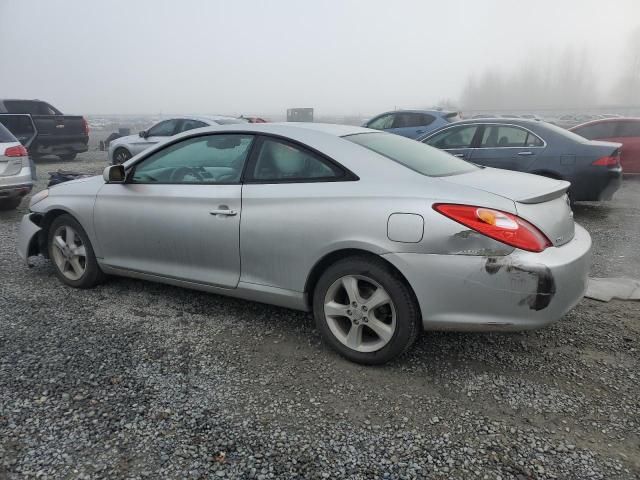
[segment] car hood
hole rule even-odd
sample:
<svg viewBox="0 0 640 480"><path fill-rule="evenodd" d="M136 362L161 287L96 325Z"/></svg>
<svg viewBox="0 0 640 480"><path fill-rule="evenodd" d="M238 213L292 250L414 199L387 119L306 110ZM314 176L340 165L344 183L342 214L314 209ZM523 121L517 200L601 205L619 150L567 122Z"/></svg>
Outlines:
<svg viewBox="0 0 640 480"><path fill-rule="evenodd" d="M82 190L84 194L93 190L97 192L101 186L105 183L104 179L102 175L91 176L68 181L54 185L49 188L49 196L64 195L76 191Z"/></svg>
<svg viewBox="0 0 640 480"><path fill-rule="evenodd" d="M468 173L440 178L447 182L474 188L501 196L520 203L540 203L563 195L569 187L570 183L562 180L558 180L531 174L506 170L485 167Z"/></svg>

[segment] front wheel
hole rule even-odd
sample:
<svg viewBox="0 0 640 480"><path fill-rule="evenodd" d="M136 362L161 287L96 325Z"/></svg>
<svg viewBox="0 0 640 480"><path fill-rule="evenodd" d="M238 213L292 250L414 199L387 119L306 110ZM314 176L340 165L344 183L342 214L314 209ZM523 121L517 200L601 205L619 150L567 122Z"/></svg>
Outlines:
<svg viewBox="0 0 640 480"><path fill-rule="evenodd" d="M132 157L131 153L126 149L124 148L118 148L114 151L113 158L113 164L115 165L124 163Z"/></svg>
<svg viewBox="0 0 640 480"><path fill-rule="evenodd" d="M55 219L50 226L48 240L48 248L49 256L54 264L56 274L63 283L76 288L91 288L104 280L104 274L97 263L95 255L87 234L79 223L71 215L63 214Z"/></svg>
<svg viewBox="0 0 640 480"><path fill-rule="evenodd" d="M323 337L338 353L352 361L364 364L383 364L405 352L414 342L420 330L420 315L418 306L410 289L404 280L389 266L382 260L371 257L357 256L338 261L326 270L320 278L314 291L313 302L314 315L317 326Z"/></svg>

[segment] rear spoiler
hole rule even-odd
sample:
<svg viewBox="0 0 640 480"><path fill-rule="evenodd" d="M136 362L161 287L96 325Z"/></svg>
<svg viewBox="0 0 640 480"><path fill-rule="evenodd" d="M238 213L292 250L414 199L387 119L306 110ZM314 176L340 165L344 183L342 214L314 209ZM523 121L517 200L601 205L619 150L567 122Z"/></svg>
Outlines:
<svg viewBox="0 0 640 480"><path fill-rule="evenodd" d="M515 200L520 203L527 204L532 204L541 203L552 200L561 196L565 194L570 186L570 182L558 180L556 184L546 192L543 192L532 197L520 198L516 198Z"/></svg>

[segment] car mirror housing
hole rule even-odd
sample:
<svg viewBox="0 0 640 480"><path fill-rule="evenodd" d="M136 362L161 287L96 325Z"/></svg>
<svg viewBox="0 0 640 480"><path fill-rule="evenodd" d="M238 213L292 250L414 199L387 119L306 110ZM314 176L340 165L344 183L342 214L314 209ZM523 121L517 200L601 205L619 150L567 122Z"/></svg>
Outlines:
<svg viewBox="0 0 640 480"><path fill-rule="evenodd" d="M106 183L124 183L126 178L124 165L112 165L105 168L103 172L103 178Z"/></svg>
<svg viewBox="0 0 640 480"><path fill-rule="evenodd" d="M147 131L144 130L139 132L139 136L142 138L146 138L148 134Z"/></svg>

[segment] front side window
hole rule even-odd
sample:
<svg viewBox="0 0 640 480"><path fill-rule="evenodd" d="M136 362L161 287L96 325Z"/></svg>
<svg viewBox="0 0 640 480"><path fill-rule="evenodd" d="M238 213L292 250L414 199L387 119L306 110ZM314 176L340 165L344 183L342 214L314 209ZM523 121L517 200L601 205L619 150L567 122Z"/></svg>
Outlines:
<svg viewBox="0 0 640 480"><path fill-rule="evenodd" d="M479 168L470 163L445 152L408 138L397 135L382 133L364 133L345 136L344 139L350 141L399 163L410 169L427 176L445 176L459 174L473 171Z"/></svg>
<svg viewBox="0 0 640 480"><path fill-rule="evenodd" d="M466 125L450 128L449 128L425 140L427 144L440 149L470 148L474 137L478 127L477 125Z"/></svg>
<svg viewBox="0 0 640 480"><path fill-rule="evenodd" d="M148 132L148 136L170 136L174 135L176 128L177 124L177 120L173 119L169 120L162 121L150 128Z"/></svg>
<svg viewBox="0 0 640 480"><path fill-rule="evenodd" d="M379 117L373 120L368 123L367 127L373 129L382 130L392 128L394 120L394 114L388 114Z"/></svg>
<svg viewBox="0 0 640 480"><path fill-rule="evenodd" d="M532 133L522 128L512 126L496 125L489 125L485 127L480 144L480 148L527 147L534 147L543 146L544 142L538 137Z"/></svg>
<svg viewBox="0 0 640 480"><path fill-rule="evenodd" d="M612 138L616 136L615 132L616 122L601 122L580 127L573 130L573 132L589 140L608 138Z"/></svg>
<svg viewBox="0 0 640 480"><path fill-rule="evenodd" d="M136 165L130 179L131 183L150 183L189 184L196 183L217 184L239 183L243 167L247 159L253 139L253 135L237 134L217 134L190 138L174 144L154 153Z"/></svg>
<svg viewBox="0 0 640 480"><path fill-rule="evenodd" d="M180 128L180 132L188 131L193 129L205 127L208 125L206 123L196 120L187 119L182 121L182 124Z"/></svg>
<svg viewBox="0 0 640 480"><path fill-rule="evenodd" d="M263 142L255 164L252 179L259 181L312 181L337 179L344 176L344 171L338 167L326 161L314 153L299 146L279 139L266 138Z"/></svg>

